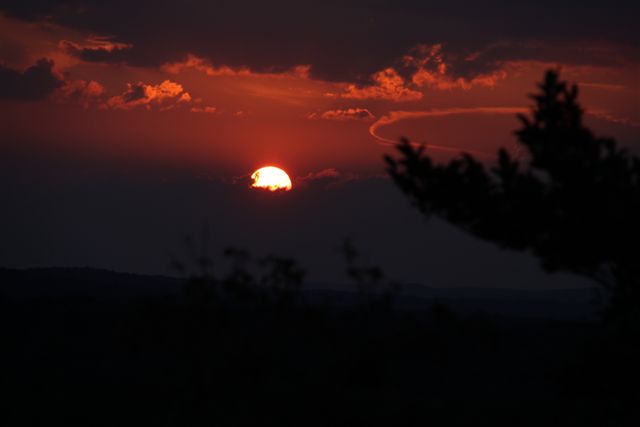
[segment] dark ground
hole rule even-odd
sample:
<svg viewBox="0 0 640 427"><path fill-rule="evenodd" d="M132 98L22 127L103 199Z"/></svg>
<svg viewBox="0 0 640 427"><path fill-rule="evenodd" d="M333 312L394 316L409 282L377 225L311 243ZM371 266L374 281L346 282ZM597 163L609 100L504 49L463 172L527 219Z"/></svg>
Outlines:
<svg viewBox="0 0 640 427"><path fill-rule="evenodd" d="M591 291L439 290L410 285L398 295L327 290L290 291L283 287L264 290L200 278L187 281L162 277L126 275L97 270L0 270L2 358L2 425L81 425L88 426L141 425L192 426L205 425L260 425L325 426L341 425L552 426L635 426L639 416L638 367L640 352L636 337L601 325L594 314Z"/></svg>

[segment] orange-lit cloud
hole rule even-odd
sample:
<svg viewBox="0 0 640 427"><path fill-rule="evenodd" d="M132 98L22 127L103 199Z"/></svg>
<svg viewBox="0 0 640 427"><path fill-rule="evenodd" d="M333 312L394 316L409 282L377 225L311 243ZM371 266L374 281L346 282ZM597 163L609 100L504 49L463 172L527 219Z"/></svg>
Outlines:
<svg viewBox="0 0 640 427"><path fill-rule="evenodd" d="M394 68L387 68L372 75L373 84L361 87L354 84L347 84L343 93L327 93L327 96L361 100L368 99L390 100L395 102L420 100L423 96L421 92L411 89L403 77Z"/></svg>
<svg viewBox="0 0 640 427"><path fill-rule="evenodd" d="M371 76L372 84L363 86L348 83L341 93L327 93L327 96L363 100L368 99L387 100L396 102L411 101L416 101L423 98L422 88L445 90L459 89L468 90L476 86L485 87L495 87L499 82L507 77L507 70L500 64L495 64L493 69L469 76L457 75L452 74L451 69L453 64L445 59L442 44L428 45L417 45L407 54L402 57L401 65L395 68L389 67L376 73ZM411 76L407 79L404 78L402 74Z"/></svg>
<svg viewBox="0 0 640 427"><path fill-rule="evenodd" d="M350 108L346 109L328 110L319 114L314 112L307 115L308 119L319 119L343 121L358 121L356 120L366 121L375 119L375 117L368 109L360 108Z"/></svg>
<svg viewBox="0 0 640 427"><path fill-rule="evenodd" d="M192 54L188 54L183 61L167 63L161 67L163 71L172 74L178 74L189 69L194 69L212 77L224 76L241 77L253 76L257 75L271 77L292 77L306 79L309 77L310 65L298 65L289 70L279 73L262 73L253 71L247 67L231 67L226 65L214 66L211 62Z"/></svg>
<svg viewBox="0 0 640 427"><path fill-rule="evenodd" d="M422 68L415 73L412 77L412 82L420 87L427 87L442 90L460 89L469 90L474 86L495 87L499 81L505 79L507 75L506 70L499 70L486 74L481 75L468 79L463 77L453 78L449 76L444 72L435 72ZM443 71L446 68L442 67Z"/></svg>
<svg viewBox="0 0 640 427"><path fill-rule="evenodd" d="M468 77L460 76L452 76L450 72L451 64L446 63L441 44L433 45L419 45L412 49L412 54L405 55L403 58L404 65L417 68L411 78L412 83L419 87L425 87L443 90L459 89L470 90L473 86L495 87L499 81L507 78L507 72L503 69L498 69ZM467 57L467 61L474 60L475 57Z"/></svg>
<svg viewBox="0 0 640 427"><path fill-rule="evenodd" d="M157 108L160 110L166 110L171 109L178 105L192 102L191 95L185 91L182 85L168 80L166 80L157 85L151 85L140 82L127 84L127 89L123 94L109 98L103 106L107 108L120 109L129 109L139 107L143 107L147 109Z"/></svg>
<svg viewBox="0 0 640 427"><path fill-rule="evenodd" d="M171 74L178 74L189 69L193 69L204 73L209 76L246 76L251 74L251 71L247 68L233 68L223 65L219 67L216 67L209 62L192 54L188 54L186 58L182 61L177 62L167 63L162 66L163 70Z"/></svg>

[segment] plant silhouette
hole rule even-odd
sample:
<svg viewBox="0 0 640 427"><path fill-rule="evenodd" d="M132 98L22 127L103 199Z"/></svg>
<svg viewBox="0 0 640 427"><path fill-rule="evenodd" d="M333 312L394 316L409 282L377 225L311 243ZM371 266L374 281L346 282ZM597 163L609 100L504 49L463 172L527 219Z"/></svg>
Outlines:
<svg viewBox="0 0 640 427"><path fill-rule="evenodd" d="M597 137L583 123L583 110L577 102L578 88L560 81L558 71L549 70L539 86L539 93L530 96L536 102L530 117L519 115L523 127L515 132L520 146L527 150L520 159L504 149L499 150L495 167L487 167L468 153L445 164L436 164L422 146L417 147L404 138L397 147L400 157L385 156L389 174L395 183L425 215L435 214L476 236L496 243L505 248L534 253L547 271L568 271L593 279L610 291L611 301L606 313L609 319L623 319L637 325L640 302L640 269L635 250L640 240L640 159L617 147L614 139Z"/></svg>

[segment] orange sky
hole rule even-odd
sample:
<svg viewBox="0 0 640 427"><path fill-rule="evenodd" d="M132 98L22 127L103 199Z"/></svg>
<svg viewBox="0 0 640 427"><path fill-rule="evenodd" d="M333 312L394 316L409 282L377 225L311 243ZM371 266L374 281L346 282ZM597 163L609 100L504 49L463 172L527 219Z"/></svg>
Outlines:
<svg viewBox="0 0 640 427"><path fill-rule="evenodd" d="M561 67L562 77L581 86L581 100L587 109L587 122L597 130L617 138L636 150L640 124L637 63L619 61L611 65L576 65L528 59L501 61L493 69L470 77L454 76L449 70L455 62L471 63L486 53L480 50L463 58L447 55L447 44L422 44L399 54L396 61L359 82L327 81L313 77L313 64L302 64L278 71L254 71L246 66L228 66L186 52L182 60L165 62L159 66L135 66L120 62L84 60L79 51L108 56L136 48L128 41L69 28L47 21L25 21L0 14L2 66L21 74L43 57L53 61L52 72L60 85L40 100L3 99L0 103L4 119L0 127L4 149L19 140L23 149L72 152L83 155L175 164L201 172L209 170L226 179L248 173L257 166L270 163L283 165L296 177L330 168L374 173L382 171L381 155L389 150L384 141L394 141L403 136L433 145L434 155L446 158L464 149L489 159L498 147L514 143L510 132L519 125L514 115L530 105L526 96L549 67ZM583 49L587 58L592 51L616 55L615 45L591 46L568 44L557 49Z"/></svg>
<svg viewBox="0 0 640 427"><path fill-rule="evenodd" d="M437 285L520 286L553 285L530 257L500 251L438 221L426 221L385 177L383 156L401 136L429 145L436 160L447 160L464 149L489 163L498 147L514 148L513 131L520 125L515 115L532 105L527 97L548 68L561 68L561 77L578 85L587 123L601 136L614 136L620 144L640 153L639 54L635 3L604 7L597 1L566 2L490 0L465 4L416 0L313 2L286 0L263 2L50 0L46 2L24 0L0 8L0 190L8 202L0 212L0 261L6 266L98 266L111 269L165 274L169 252L180 249L185 233L197 232L206 220L218 245L239 245L261 254L295 255L310 272L310 280L344 281L337 246L348 235L394 278ZM249 190L247 180L252 171L269 164L284 168L292 178L294 190L280 197ZM556 283L567 285L571 282L560 277Z"/></svg>

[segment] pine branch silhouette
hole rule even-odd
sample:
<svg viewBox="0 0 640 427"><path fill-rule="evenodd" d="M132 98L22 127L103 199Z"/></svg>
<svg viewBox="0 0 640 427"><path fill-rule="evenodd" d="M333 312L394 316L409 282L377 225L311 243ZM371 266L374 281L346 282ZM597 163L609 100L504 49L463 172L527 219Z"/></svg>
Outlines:
<svg viewBox="0 0 640 427"><path fill-rule="evenodd" d="M530 96L535 103L530 116L520 115L522 127L515 132L519 143L529 155L522 160L513 157L504 149L499 150L496 165L491 169L467 153L445 164L435 164L423 147L416 148L403 138L397 147L400 157L385 156L388 172L397 186L407 195L411 202L427 216L435 214L476 236L496 243L504 248L533 253L547 271L567 271L591 278L611 291L611 303L607 313L608 317L631 319L637 325L640 309L640 265L635 256L640 237L640 159L617 146L613 139L595 136L583 123L583 110L577 102L578 88L560 81L557 71L548 71L536 94Z"/></svg>

